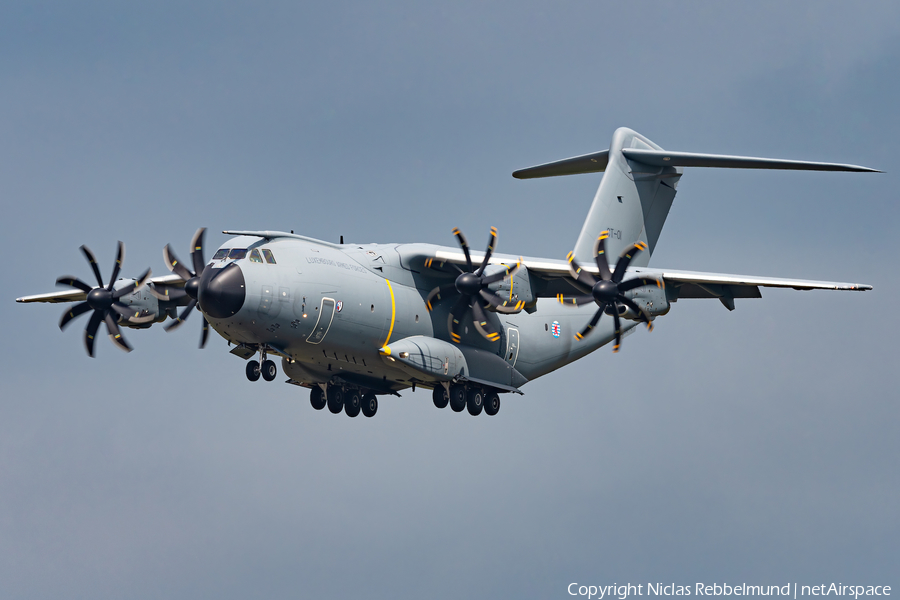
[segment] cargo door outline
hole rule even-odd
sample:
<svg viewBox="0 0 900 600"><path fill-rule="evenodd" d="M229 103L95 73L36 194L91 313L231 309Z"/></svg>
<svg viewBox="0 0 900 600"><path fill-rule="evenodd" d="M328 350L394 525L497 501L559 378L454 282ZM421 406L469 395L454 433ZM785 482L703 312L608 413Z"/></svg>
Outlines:
<svg viewBox="0 0 900 600"><path fill-rule="evenodd" d="M310 344L318 344L322 342L327 334L334 317L335 307L335 300L327 297L323 297L317 321L312 331L306 340Z"/></svg>
<svg viewBox="0 0 900 600"><path fill-rule="evenodd" d="M519 332L517 328L513 327L509 327L507 330L507 346L506 353L504 357L509 364L514 367L518 358L519 348Z"/></svg>

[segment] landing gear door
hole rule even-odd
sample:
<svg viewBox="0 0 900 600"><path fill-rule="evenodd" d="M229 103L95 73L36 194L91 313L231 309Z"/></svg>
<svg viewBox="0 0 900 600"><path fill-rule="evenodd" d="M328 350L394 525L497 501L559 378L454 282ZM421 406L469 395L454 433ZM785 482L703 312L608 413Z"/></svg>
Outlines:
<svg viewBox="0 0 900 600"><path fill-rule="evenodd" d="M508 363L514 367L518 356L519 348L519 330L513 327L509 327L507 330L507 346L505 358Z"/></svg>
<svg viewBox="0 0 900 600"><path fill-rule="evenodd" d="M317 321L312 333L308 336L306 341L312 344L318 344L323 341L329 329L333 319L335 308L335 300L330 298L323 298L319 312Z"/></svg>

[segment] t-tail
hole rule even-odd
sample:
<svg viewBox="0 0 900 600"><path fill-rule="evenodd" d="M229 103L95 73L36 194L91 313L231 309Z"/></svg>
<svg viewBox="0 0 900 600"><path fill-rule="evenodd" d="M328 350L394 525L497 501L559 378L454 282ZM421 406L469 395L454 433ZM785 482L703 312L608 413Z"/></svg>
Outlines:
<svg viewBox="0 0 900 600"><path fill-rule="evenodd" d="M596 238L605 230L610 231L606 244L607 255L613 260L626 248L637 241L646 244L648 250L637 255L631 264L635 266L646 266L654 250L676 194L677 186L685 167L872 172L881 172L874 169L854 165L667 151L647 138L629 128L619 128L614 133L608 150L547 163L514 172L513 177L526 179L599 172L605 172L576 243L573 256L580 262L592 263Z"/></svg>

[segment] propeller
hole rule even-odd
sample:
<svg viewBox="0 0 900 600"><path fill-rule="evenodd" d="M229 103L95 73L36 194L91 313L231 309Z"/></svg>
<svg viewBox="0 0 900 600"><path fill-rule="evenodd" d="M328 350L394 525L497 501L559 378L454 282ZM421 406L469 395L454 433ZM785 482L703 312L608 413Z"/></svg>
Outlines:
<svg viewBox="0 0 900 600"><path fill-rule="evenodd" d="M576 261L572 252L568 254L569 269L574 281L570 281L577 289L590 292L573 296L557 295L557 299L563 304L569 306L580 306L592 303L597 304L599 308L585 328L574 335L580 341L594 329L604 312L609 309L614 321L614 352L618 352L621 342L620 309L624 307L631 310L637 315L639 320L646 323L648 330L652 330L651 319L645 310L623 294L638 287L649 285L664 286L663 281L654 278L638 277L622 281L628 266L636 254L646 249L647 245L642 242L635 243L624 250L616 264L615 270L611 273L606 256L605 241L609 236L608 231L603 231L595 243L594 249L595 261L600 275L599 279L582 268Z"/></svg>
<svg viewBox="0 0 900 600"><path fill-rule="evenodd" d="M449 263L458 273L454 282L433 288L426 300L426 307L430 312L433 308L433 302L459 295L457 301L450 310L448 318L448 328L452 341L458 343L462 340L457 328L467 313L471 312L473 324L481 335L490 341L500 340L500 334L491 324L485 311L486 306L497 312L508 314L520 312L525 304L521 301L510 304L491 290L487 286L513 276L521 266L521 260L513 267L505 266L505 270L488 275L484 274L494 249L497 237L496 227L491 227L490 237L485 255L480 265L476 269L471 259L469 248L465 237L459 229L454 228L453 232L464 253L466 261L466 271L453 263ZM432 258L425 265L431 266Z"/></svg>
<svg viewBox="0 0 900 600"><path fill-rule="evenodd" d="M203 244L205 228L200 228L195 233L191 242L191 260L194 271L189 270L184 264L179 261L170 245L166 245L163 250L164 259L168 268L183 280L183 285L154 283L150 290L154 296L163 301L177 301L185 297L191 298L184 310L169 324L164 327L167 332L178 328L187 318L198 303L199 285L201 277L206 265L203 254ZM204 315L199 348L205 347L208 338L209 326Z"/></svg>
<svg viewBox="0 0 900 600"><path fill-rule="evenodd" d="M89 263L98 283L98 287L93 287L73 276L64 276L57 279L57 284L72 287L84 291L87 295L86 300L72 307L63 314L59 324L61 331L75 318L90 311L94 311L85 329L85 344L88 355L93 357L94 340L101 322L105 322L110 339L121 349L127 352L132 350L122 335L118 325L119 318L136 320L136 315L132 309L118 299L130 294L143 285L150 276L151 270L147 269L138 279L116 290L112 289L119 274L125 253L125 244L119 240L116 259L108 285L104 284L95 256L86 245L79 247Z"/></svg>

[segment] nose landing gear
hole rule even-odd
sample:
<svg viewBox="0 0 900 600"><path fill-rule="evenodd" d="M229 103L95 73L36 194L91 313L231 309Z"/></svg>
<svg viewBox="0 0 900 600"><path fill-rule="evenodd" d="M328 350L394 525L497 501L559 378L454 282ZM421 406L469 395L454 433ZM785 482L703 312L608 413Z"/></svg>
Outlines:
<svg viewBox="0 0 900 600"><path fill-rule="evenodd" d="M256 381L261 377L267 381L273 381L277 375L277 366L272 360L268 359L265 349L260 349L260 358L261 362L254 360L248 361L246 367L246 375L249 381Z"/></svg>

